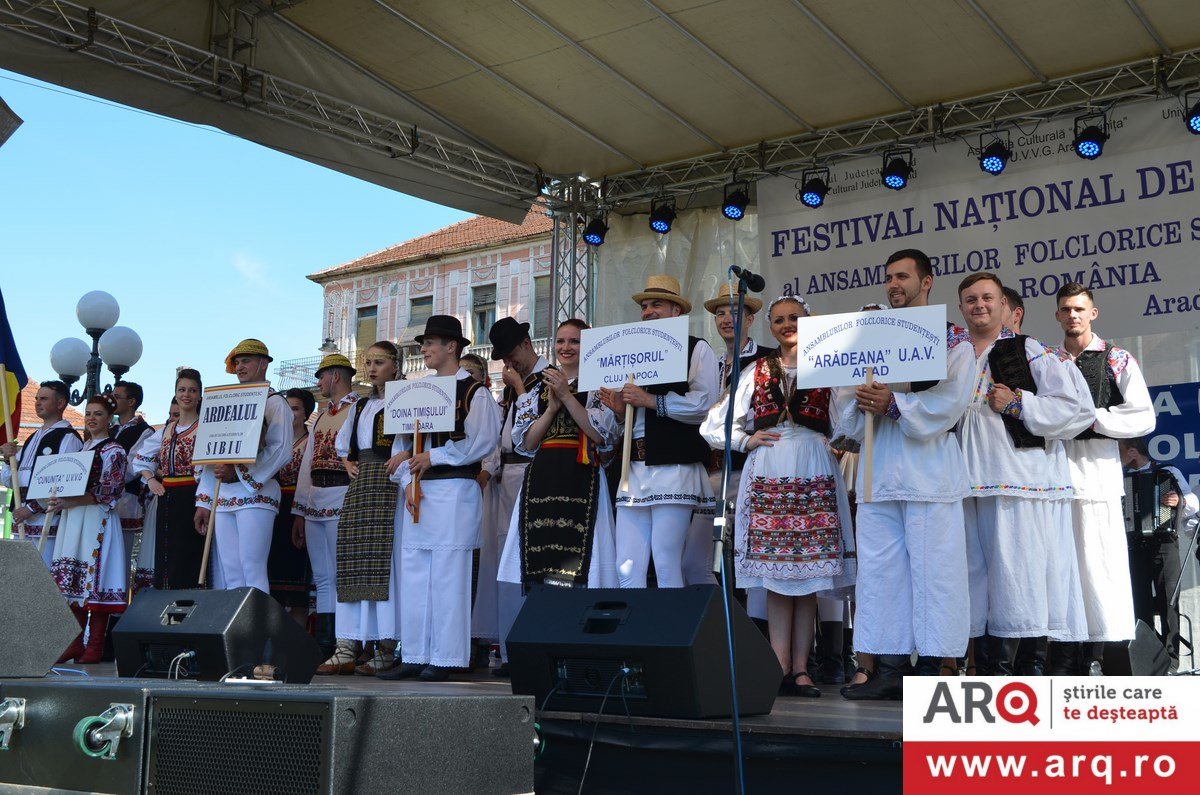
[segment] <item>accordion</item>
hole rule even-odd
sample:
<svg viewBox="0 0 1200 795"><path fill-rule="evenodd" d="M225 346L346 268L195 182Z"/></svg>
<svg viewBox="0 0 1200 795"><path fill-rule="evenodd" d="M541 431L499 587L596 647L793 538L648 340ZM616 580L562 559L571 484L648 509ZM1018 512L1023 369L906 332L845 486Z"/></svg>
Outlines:
<svg viewBox="0 0 1200 795"><path fill-rule="evenodd" d="M1166 493L1179 490L1174 478L1169 472L1163 469L1155 469L1148 471L1125 474L1125 494L1122 500L1126 531L1130 539L1146 539L1167 540L1177 537L1182 517L1180 506L1168 507L1162 504L1161 499Z"/></svg>

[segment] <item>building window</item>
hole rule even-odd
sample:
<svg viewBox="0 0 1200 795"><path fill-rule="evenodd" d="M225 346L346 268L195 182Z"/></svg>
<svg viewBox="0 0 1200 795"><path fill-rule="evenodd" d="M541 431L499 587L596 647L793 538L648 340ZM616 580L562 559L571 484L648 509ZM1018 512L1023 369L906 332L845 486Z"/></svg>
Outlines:
<svg viewBox="0 0 1200 795"><path fill-rule="evenodd" d="M496 319L496 284L473 287L472 296L472 323L473 335L472 342L477 345L485 344L490 330Z"/></svg>
<svg viewBox="0 0 1200 795"><path fill-rule="evenodd" d="M356 348L359 352L363 352L378 340L378 306L358 308L356 316L356 327L355 336Z"/></svg>
<svg viewBox="0 0 1200 795"><path fill-rule="evenodd" d="M550 336L553 311L550 289L550 276L539 276L534 278L533 321L533 337L537 339L547 338Z"/></svg>
<svg viewBox="0 0 1200 795"><path fill-rule="evenodd" d="M411 299L408 325L411 327L419 326L423 328L428 318L432 316L433 312L433 300L432 296L426 296Z"/></svg>

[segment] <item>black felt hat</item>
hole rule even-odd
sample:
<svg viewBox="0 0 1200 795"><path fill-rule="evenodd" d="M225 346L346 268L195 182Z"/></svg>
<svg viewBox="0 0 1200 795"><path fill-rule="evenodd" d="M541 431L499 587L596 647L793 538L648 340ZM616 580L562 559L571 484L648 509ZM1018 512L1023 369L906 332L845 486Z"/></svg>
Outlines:
<svg viewBox="0 0 1200 795"><path fill-rule="evenodd" d="M529 338L530 323L520 323L510 317L505 317L495 322L489 332L489 338L493 348L491 355L493 361L500 360L509 354L522 341Z"/></svg>
<svg viewBox="0 0 1200 795"><path fill-rule="evenodd" d="M457 317L446 315L432 315L427 320L425 330L422 335L417 335L414 339L418 344L422 343L426 336L431 336L458 341L460 350L459 354L465 353L471 342L463 336L461 324Z"/></svg>

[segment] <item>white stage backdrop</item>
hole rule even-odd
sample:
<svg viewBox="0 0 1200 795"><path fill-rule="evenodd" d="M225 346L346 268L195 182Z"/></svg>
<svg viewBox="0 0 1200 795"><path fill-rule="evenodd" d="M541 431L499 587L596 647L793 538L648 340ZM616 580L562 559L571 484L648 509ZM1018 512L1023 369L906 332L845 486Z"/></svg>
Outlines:
<svg viewBox="0 0 1200 795"><path fill-rule="evenodd" d="M796 179L780 177L758 182L759 264L767 279L767 295L801 292L818 312L850 312L867 302L884 301L882 262L898 248L920 248L933 258L937 274L932 300L946 303L957 322L957 283L972 272L990 271L1023 296L1027 307L1024 331L1056 342L1062 335L1053 317L1055 293L1064 282L1079 281L1094 291L1101 313L1098 328L1106 338L1196 329L1200 324L1200 198L1197 188L1200 139L1186 132L1177 100L1122 106L1110 118L1111 136L1100 159L1085 162L1072 152L1073 126L1070 118L1012 131L1013 157L1002 175L990 176L978 169L978 137L915 152L915 177L904 191L890 191L879 185L879 157L845 162L832 169L831 190L823 207L809 210L796 199Z"/></svg>

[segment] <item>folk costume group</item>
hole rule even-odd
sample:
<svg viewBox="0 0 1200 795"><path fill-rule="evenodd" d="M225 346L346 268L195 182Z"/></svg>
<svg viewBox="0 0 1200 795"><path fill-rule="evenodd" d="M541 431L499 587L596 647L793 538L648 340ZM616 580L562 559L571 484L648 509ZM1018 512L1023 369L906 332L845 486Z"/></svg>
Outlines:
<svg viewBox="0 0 1200 795"><path fill-rule="evenodd" d="M689 337L687 379L670 385L578 391L581 320L568 320L555 330L553 366L535 351L527 324L505 317L491 327L492 358L505 364L500 400L460 361L470 343L455 316L433 315L417 340L429 371L457 379L454 430L414 437L384 432L384 387L404 375L398 346L379 340L361 356L360 372L341 354L326 355L316 373L319 404L306 392L270 393L257 461L244 465L192 465L203 386L197 370L177 373L174 419L158 432L133 421L140 393L89 400L84 442L61 420L66 388L47 381L36 404L45 425L20 452L19 477L24 486L39 454L96 450L87 495L26 504L19 511L31 539L45 538L46 560L85 630L63 659L97 660L107 615L123 610L130 587L195 588L211 511L215 511L212 587L253 587L299 603L315 587L314 633L327 658L317 673L440 681L471 665L477 644L499 643L502 676L507 666L506 638L529 588L669 588L713 581L711 528L728 412L732 411L730 500L734 518L728 566L751 615L762 620L785 676L779 690L787 695L821 696L809 668L818 621L852 603L857 670L841 691L849 699L899 699L903 675L957 674L961 658L978 675L1013 672L1022 639L1040 649L1045 672L1085 673L1097 644L1132 638L1135 622L1121 499L1123 480L1118 439L1135 439L1154 429L1154 411L1137 361L1091 331L1098 311L1087 289L1067 284L1057 297L1064 342L1054 348L1021 333L1021 300L990 273L979 273L957 286L963 325L947 324L947 376L934 382L809 389L796 387L801 323L814 312L801 295L780 296L764 308L775 349L749 339L763 302L747 296L740 339L735 337L734 294L727 283L705 305L726 348L720 358L704 339ZM888 258L884 291L892 309L928 305L934 277L928 256L909 248ZM644 321L687 315L693 308L674 277L655 274L633 297ZM265 382L270 355L261 341L247 338L229 353L225 369L242 383ZM628 488L613 488L605 467L618 467L626 413L633 412ZM874 419L873 461L857 456L870 416ZM1194 499L1181 482L1174 497L1195 514Z"/></svg>

